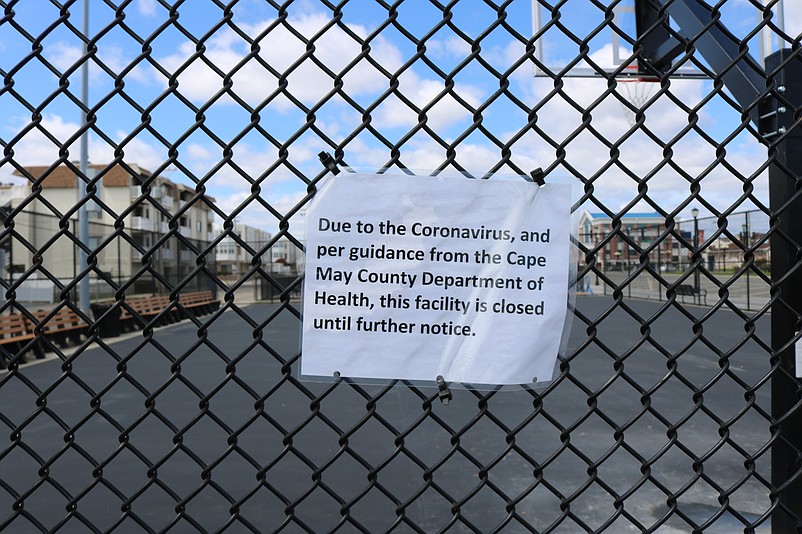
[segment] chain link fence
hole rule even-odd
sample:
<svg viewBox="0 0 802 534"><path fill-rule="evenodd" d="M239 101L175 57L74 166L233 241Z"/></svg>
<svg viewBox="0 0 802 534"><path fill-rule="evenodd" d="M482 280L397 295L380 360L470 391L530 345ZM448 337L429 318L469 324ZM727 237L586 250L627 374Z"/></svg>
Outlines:
<svg viewBox="0 0 802 534"><path fill-rule="evenodd" d="M384 2L57 1L0 1L0 110L3 114L0 199L3 203L0 353L9 366L0 376L0 530L11 532L736 532L788 532L802 528L799 387L790 350L799 333L798 175L795 147L802 89L798 40L782 23L779 1L650 0L652 19L634 20L631 1L450 2L407 0ZM585 188L573 210L590 214L578 235L580 288L569 343L548 386L447 391L396 381L381 385L299 380L304 211L327 170L316 154L330 152L337 166L384 172L464 172L483 179L495 174L574 176ZM676 39L673 60L659 64L648 57L649 35ZM105 318L91 317L79 291L87 281L92 302L104 301ZM785 50L764 66L754 51L769 42ZM735 52L727 57L702 55L712 40ZM121 335L102 335L99 323L114 317ZM749 92L732 80L747 70L753 83ZM236 251L245 259L234 266L218 260ZM650 90L634 101L631 83ZM84 141L89 161L76 162Z"/></svg>

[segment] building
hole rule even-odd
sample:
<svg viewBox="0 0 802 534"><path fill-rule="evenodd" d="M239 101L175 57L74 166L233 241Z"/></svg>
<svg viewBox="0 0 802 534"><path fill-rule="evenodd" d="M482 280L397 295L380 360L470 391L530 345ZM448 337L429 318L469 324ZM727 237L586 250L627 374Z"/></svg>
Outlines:
<svg viewBox="0 0 802 534"><path fill-rule="evenodd" d="M768 272L770 267L770 245L765 233L749 231L748 232L741 231L737 234L738 242L734 242L726 237L717 239L711 244L708 261L710 270L724 271L741 268L746 260L745 248L754 248L754 267Z"/></svg>
<svg viewBox="0 0 802 534"><path fill-rule="evenodd" d="M239 277L250 269L253 263L253 255L235 239L229 235L225 235L215 248L217 271L221 276ZM239 240L245 243L257 253L270 241L272 233L243 224L235 223L232 230ZM262 268L270 273L272 260L272 249L261 256ZM224 232L221 224L217 232L217 237Z"/></svg>
<svg viewBox="0 0 802 534"><path fill-rule="evenodd" d="M597 251L596 265L604 271L621 270L640 262L639 249L647 249L659 235L665 234L659 246L651 250L649 257L651 265L663 271L684 271L691 262L694 224L693 220L676 221L671 232L665 233L665 220L659 213L634 213L621 216L621 233L612 232L612 219L601 213L584 212L580 217L579 240L589 249L594 250L598 244L605 243ZM705 268L710 271L725 271L740 268L744 265L747 247L753 249L754 267L768 271L771 259L769 243L764 232L756 231L749 221L749 212L743 212L744 222L738 231L731 234L723 233L703 249L702 256ZM711 233L716 229L710 226L718 223L714 218L698 219L698 243L703 244L707 235L705 225ZM637 248L627 245L621 234L627 237Z"/></svg>
<svg viewBox="0 0 802 534"><path fill-rule="evenodd" d="M304 252L286 237L282 237L272 246L272 272L288 274L295 274L303 272L304 268Z"/></svg>
<svg viewBox="0 0 802 534"><path fill-rule="evenodd" d="M214 198L197 193L195 189L156 175L135 164L116 164L107 165L90 165L88 175L100 178L95 196L100 202L86 202L89 231L87 246L91 249L90 262L94 262L98 272L91 275L93 292L108 293L109 279L135 292L165 292L164 282L174 285L194 277L200 263L208 269L214 269L214 254L205 250L213 238ZM22 211L14 216L14 229L17 235L8 254L11 258L8 263L10 271L25 272L37 261L30 278L72 280L79 271L79 236L77 203L83 196L85 185L75 171L76 166L61 165L53 168L44 166L30 167L14 173L35 182L24 186L7 186L0 194L3 205L7 210L22 207ZM37 194L31 195L39 186L42 190Z"/></svg>
<svg viewBox="0 0 802 534"><path fill-rule="evenodd" d="M633 265L640 263L640 252L649 249L649 259L654 268L661 271L680 270L690 262L692 250L675 237L676 233L687 243L693 243L693 221L676 221L673 232L666 232L665 217L656 212L638 213L626 213L620 217L620 230L615 232L612 218L603 213L593 213L586 211L580 215L578 238L588 249L594 250L598 246L596 264L603 271L625 270ZM704 242L704 229L699 229L699 243ZM650 249L658 238L660 243Z"/></svg>

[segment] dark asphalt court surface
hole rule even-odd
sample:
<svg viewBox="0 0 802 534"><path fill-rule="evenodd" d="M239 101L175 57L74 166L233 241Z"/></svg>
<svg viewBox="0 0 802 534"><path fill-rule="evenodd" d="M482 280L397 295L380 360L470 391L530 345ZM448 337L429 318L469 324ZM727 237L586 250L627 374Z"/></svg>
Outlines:
<svg viewBox="0 0 802 534"><path fill-rule="evenodd" d="M705 478L733 491L728 500L735 515L726 512L705 532L733 532L744 528L738 518L753 522L769 508L768 490L759 477L770 477L767 451L757 457L757 478L745 469L745 455L758 455L769 439L768 423L746 400L744 388L722 371L712 346L724 351L739 345L745 336L743 321L730 311L720 311L702 324L705 342L697 341L676 361L677 372L668 377L668 357L650 343L641 344L641 325L619 308L599 325L597 339L619 357L637 346L620 364L592 342L570 364L569 377L540 401L518 387L499 392L483 403L475 392L454 389L450 405L424 403L436 389L364 387L361 392L343 383L318 400L329 385L282 380L281 365L298 351L300 320L285 309L262 330L263 345L254 340L253 326L236 312L226 312L201 333L188 321L157 330L150 343L140 335L108 346L87 351L70 361L71 369L58 360L23 368L19 375L0 374L3 437L0 452L0 524L7 532L32 532L60 527L62 532L116 529L120 532L272 531L283 526L286 532L358 531L351 519L370 532L413 532L398 516L401 511L427 533L449 527L456 505L477 531L524 532L513 518L501 493L515 499L514 512L540 531L557 524L556 532L581 532L574 516L596 530L614 516L607 532L636 532L659 523L676 505L677 513L661 524L660 532L691 532L688 521L703 522L719 509L718 493ZM693 341L693 322L676 310L669 310L650 327L653 342L672 355ZM729 359L729 371L749 385L756 384L768 371L768 354L750 339ZM578 297L577 307L585 317L598 318L612 302L610 297ZM263 323L278 307L266 304L241 309L254 323ZM626 303L642 317L653 315L663 303L630 300ZM574 321L570 347L584 345L589 335L579 319ZM756 390L755 405L769 410L769 383ZM760 319L756 334L768 345L769 319ZM679 496L675 505L645 473ZM626 497L617 515L613 492ZM248 524L230 518L233 505ZM287 507L293 508L298 522L287 522ZM470 531L466 524L456 523L451 532ZM688 306L687 311L701 316L707 309ZM506 429L518 429L508 444ZM691 388L710 387L695 397ZM455 437L444 428L446 424L460 433ZM488 484L480 484L486 465ZM424 466L438 467L431 477ZM341 440L335 428L350 434ZM694 467L694 456L705 459Z"/></svg>

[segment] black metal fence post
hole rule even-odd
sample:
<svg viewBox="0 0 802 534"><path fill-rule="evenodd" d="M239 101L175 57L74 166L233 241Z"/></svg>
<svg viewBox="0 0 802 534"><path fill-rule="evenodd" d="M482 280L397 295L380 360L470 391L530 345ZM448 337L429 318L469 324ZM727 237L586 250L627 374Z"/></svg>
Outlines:
<svg viewBox="0 0 802 534"><path fill-rule="evenodd" d="M802 226L799 215L802 211L802 129L795 122L796 110L802 109L802 61L792 57L792 50L782 50L768 57L766 61L767 73L772 74L776 84L777 102L768 110L770 114L785 106L787 111L776 115L763 130L769 140L780 139L770 149L769 157L773 159L769 171L770 205L773 216L771 246L771 274L773 284L779 286L780 298L773 304L771 325L773 357L772 393L772 417L777 426L771 431L775 437L772 447L772 501L777 504L772 517L772 531L776 533L800 532L802 527L802 412L799 408L802 389L796 376L794 345L789 343L800 329L800 318L802 314L802 276L800 247L802 243Z"/></svg>

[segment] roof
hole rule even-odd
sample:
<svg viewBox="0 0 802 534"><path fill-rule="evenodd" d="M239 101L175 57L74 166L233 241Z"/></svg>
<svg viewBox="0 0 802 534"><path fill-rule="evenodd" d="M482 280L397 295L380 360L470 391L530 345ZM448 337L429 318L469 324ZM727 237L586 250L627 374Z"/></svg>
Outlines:
<svg viewBox="0 0 802 534"><path fill-rule="evenodd" d="M25 171L36 180L47 174L41 184L43 188L76 188L77 175L69 166L63 164L53 168L46 166L36 166L24 167ZM131 185L131 173L118 163L107 169L107 165L99 164L93 164L88 167L98 172L105 171L102 180L102 185L106 187L125 187ZM150 176L152 172L133 164L127 166L141 175ZM14 176L25 176L19 170L14 170Z"/></svg>
<svg viewBox="0 0 802 534"><path fill-rule="evenodd" d="M620 216L621 219L664 219L664 216L659 213L655 212L628 212ZM607 215L607 214L599 212L593 213L588 212L591 218L608 219L612 218Z"/></svg>
<svg viewBox="0 0 802 534"><path fill-rule="evenodd" d="M75 188L77 177L72 168L64 164L51 169L51 166L37 166L23 167L36 181L47 173L47 175L41 183L43 188ZM104 172L101 184L105 187L127 187L138 184L132 181L132 174L118 162L111 167L103 164L90 164L89 168L99 172ZM195 193L195 188L173 182L166 178L159 176L159 183L168 185L179 191ZM152 177L152 172L134 163L126 164L128 168L142 177ZM210 203L216 202L215 198L208 195L202 195ZM25 176L16 169L13 175L20 176Z"/></svg>

